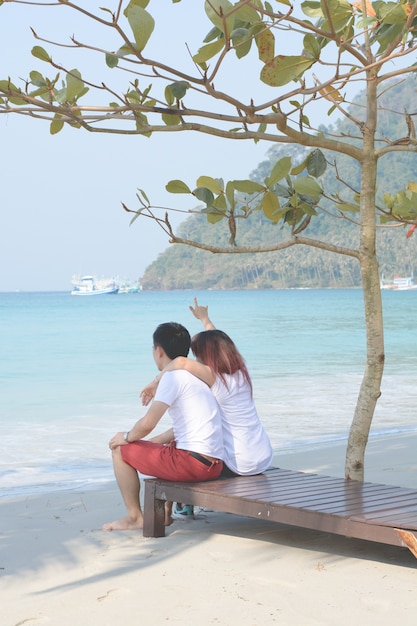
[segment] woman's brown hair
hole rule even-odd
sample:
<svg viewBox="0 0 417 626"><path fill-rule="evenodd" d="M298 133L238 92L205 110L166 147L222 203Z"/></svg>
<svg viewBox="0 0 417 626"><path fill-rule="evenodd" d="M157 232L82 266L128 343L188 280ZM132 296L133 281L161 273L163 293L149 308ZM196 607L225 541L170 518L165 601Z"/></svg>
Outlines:
<svg viewBox="0 0 417 626"><path fill-rule="evenodd" d="M191 343L191 349L196 358L210 368L214 374L219 376L227 388L226 374L230 375L240 371L252 390L252 385L249 373L244 360L231 338L224 332L216 329L201 332L193 337Z"/></svg>

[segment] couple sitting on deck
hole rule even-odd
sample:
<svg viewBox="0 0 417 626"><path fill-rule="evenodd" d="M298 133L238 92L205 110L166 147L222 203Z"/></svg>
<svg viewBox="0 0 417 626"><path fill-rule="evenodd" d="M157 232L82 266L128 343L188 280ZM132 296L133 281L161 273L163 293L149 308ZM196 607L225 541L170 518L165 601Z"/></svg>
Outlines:
<svg viewBox="0 0 417 626"><path fill-rule="evenodd" d="M262 472L270 466L272 459L271 444L258 416L252 395L252 385L245 363L232 340L222 331L216 330L208 316L208 307L198 305L194 298L194 307L189 307L195 317L201 321L205 330L191 339L187 330L180 324L168 323L159 325L153 335L153 355L160 374L141 391L142 403L146 406L153 400L145 415L127 433L117 432L109 443L113 458L114 472L128 512L125 518L103 525L104 530L132 530L143 528L143 517L139 499L140 483L138 473L172 481L195 482L214 480L222 476L254 475ZM167 410L172 422L172 429L145 441ZM172 521L169 507L166 513L166 526ZM197 361L187 358L190 346Z"/></svg>

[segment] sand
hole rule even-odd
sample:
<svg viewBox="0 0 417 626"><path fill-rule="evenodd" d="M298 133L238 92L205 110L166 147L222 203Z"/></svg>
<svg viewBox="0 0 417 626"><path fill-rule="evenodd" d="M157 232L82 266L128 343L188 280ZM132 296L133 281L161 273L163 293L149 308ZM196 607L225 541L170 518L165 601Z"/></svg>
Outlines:
<svg viewBox="0 0 417 626"><path fill-rule="evenodd" d="M145 539L140 532L104 532L101 524L122 515L124 508L116 485L112 484L98 489L82 489L0 500L0 526L1 626L33 625L74 626L141 626L164 624L234 626L259 626L269 624L284 626L350 626L354 624L415 626L417 617L417 560L408 550L214 512L200 511L195 521L174 521L163 539ZM375 439L368 443L366 480L417 488L417 437L417 433ZM343 476L344 443L300 449L276 455L277 466Z"/></svg>

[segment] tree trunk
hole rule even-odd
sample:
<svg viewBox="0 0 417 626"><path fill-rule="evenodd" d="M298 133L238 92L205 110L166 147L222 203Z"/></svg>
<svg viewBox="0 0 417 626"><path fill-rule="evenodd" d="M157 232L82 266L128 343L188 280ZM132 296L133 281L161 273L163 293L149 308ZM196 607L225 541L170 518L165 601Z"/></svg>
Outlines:
<svg viewBox="0 0 417 626"><path fill-rule="evenodd" d="M384 345L382 303L379 272L376 254L376 232L375 199L377 160L374 146L377 112L377 84L376 75L368 74L367 91L367 113L366 122L363 126L363 151L361 193L361 219L360 260L364 300L366 331L366 366L350 430L346 454L345 475L347 479L364 480L364 463L366 446L377 401L380 395L380 388L384 365Z"/></svg>

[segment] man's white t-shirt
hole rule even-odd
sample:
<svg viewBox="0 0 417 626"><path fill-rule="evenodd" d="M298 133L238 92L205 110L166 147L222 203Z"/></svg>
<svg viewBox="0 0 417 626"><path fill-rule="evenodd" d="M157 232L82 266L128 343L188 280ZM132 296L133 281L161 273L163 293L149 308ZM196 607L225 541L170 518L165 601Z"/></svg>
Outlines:
<svg viewBox="0 0 417 626"><path fill-rule="evenodd" d="M172 421L175 441L178 449L188 450L223 460L224 452L222 429L222 416L218 405L210 388L200 380L185 370L178 370L170 372L166 372L160 381L154 399L170 406L167 412Z"/></svg>
<svg viewBox="0 0 417 626"><path fill-rule="evenodd" d="M262 425L253 400L250 387L240 371L232 375L225 375L227 388L218 375L211 389L223 413L223 437L225 449L223 459L227 466L234 472L241 475L252 475L263 472L272 464L273 450L268 436Z"/></svg>

